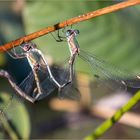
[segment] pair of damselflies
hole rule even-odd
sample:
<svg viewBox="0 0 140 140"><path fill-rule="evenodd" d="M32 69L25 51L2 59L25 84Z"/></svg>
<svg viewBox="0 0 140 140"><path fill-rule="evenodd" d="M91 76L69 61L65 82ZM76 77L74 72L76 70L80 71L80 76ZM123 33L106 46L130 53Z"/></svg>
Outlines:
<svg viewBox="0 0 140 140"><path fill-rule="evenodd" d="M90 65L91 68L94 76L100 80L114 85L114 88L124 90L128 87L139 88L140 86L140 77L129 74L125 71L123 71L112 65L100 59L94 55L81 50L79 44L77 40L77 36L79 35L79 30L75 30L71 29L66 31L66 38L68 45L70 53L70 56L68 62L68 66L66 70L61 70L53 72L45 59L43 54L42 53L39 49L37 49L35 44L31 42L28 42L22 45L21 48L24 52L19 54L12 52L8 53L15 59L27 58L28 61L31 68L31 71L29 75L22 81L20 85L17 85L14 81L12 77L6 71L2 70L0 70L0 76L3 77L7 78L12 87L16 92L18 94L27 100L31 102L34 102L47 96L51 93L56 89L58 89L59 94L60 98L65 98L65 96L68 96L73 99L78 99L80 98L80 94L76 89L72 87L74 74L74 65L77 57L79 57ZM67 93L69 92L68 91L72 90L72 92Z"/></svg>

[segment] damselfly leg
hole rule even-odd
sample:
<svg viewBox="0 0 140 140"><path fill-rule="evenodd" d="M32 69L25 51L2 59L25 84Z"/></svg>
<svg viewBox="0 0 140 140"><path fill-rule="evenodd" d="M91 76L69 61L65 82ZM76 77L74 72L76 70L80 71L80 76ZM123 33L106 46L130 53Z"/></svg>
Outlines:
<svg viewBox="0 0 140 140"><path fill-rule="evenodd" d="M69 26L64 27L63 29L59 29L56 31L57 33L56 32L57 36L56 38L53 34L54 33L51 33L52 37L58 42L61 42L66 41L66 36L64 36L60 33L66 34L67 30L71 30L72 29L72 25L71 24L69 29L66 28ZM67 22L67 21L66 20L66 22Z"/></svg>
<svg viewBox="0 0 140 140"><path fill-rule="evenodd" d="M33 103L35 100L31 97L29 96L20 89L18 85L17 87L17 85L13 79L9 74L7 71L1 70L0 71L0 77L2 77L6 78L14 90L21 96L27 100Z"/></svg>
<svg viewBox="0 0 140 140"><path fill-rule="evenodd" d="M59 38L57 38L52 34L54 33L51 33L52 37L58 42L66 41L65 40L66 38L60 35L60 31L58 29L57 32L57 37Z"/></svg>

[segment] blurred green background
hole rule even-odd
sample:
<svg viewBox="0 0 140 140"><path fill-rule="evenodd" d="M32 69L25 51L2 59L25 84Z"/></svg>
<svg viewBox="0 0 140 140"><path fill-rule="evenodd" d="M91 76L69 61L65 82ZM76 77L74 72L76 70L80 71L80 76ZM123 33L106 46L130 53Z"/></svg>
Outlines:
<svg viewBox="0 0 140 140"><path fill-rule="evenodd" d="M8 103L8 109L6 109L6 117L1 121L0 130L0 138L14 138L12 139L21 138L48 138L73 139L71 138L79 139L83 138L99 125L103 120L97 117L89 115L88 113L81 113L80 110L85 109L82 103L78 103L81 109L78 111L73 113L65 110L54 110L49 103L53 97L51 96L35 104L25 102L21 99L14 99L9 104L9 101L14 92L10 87L7 81L3 79L0 79L1 106L4 108ZM140 11L140 6L134 6L122 10L95 18L72 26L72 28L80 30L80 35L77 37L81 48L86 51L90 52L115 65L134 73L140 73L140 57L139 53L140 49L139 45L140 41L139 37L140 33L139 29L140 21L139 15ZM52 0L53 1L48 0L36 1L15 0L13 1L0 1L0 40L2 44L21 37L62 21L85 13L91 11L114 4L121 1L82 1L78 0L74 1ZM56 42L51 34L49 34L34 40L38 47L48 59L53 61L55 64L63 62L69 55L69 54L66 42ZM28 73L30 69L26 60L14 60L6 54L2 53L0 55L0 68L5 69L14 77L16 82L19 84ZM124 125L116 124L113 128L106 133L102 138L140 138L139 129ZM76 65L76 70L85 73L89 72L89 68L83 61L79 60ZM99 96L101 96L93 94L95 100ZM57 38L57 31L52 34ZM60 31L61 35L65 35ZM70 27L65 28L69 29Z"/></svg>

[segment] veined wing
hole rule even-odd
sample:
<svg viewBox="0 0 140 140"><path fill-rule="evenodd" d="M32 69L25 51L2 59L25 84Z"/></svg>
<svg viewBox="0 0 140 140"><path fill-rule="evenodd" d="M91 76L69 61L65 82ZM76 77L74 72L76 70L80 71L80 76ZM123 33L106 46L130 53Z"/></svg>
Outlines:
<svg viewBox="0 0 140 140"><path fill-rule="evenodd" d="M80 92L76 87L76 80L75 73L72 78L73 79L71 83L68 84L59 91L58 90L58 95L60 99L65 99L76 100L80 100L81 96ZM70 73L69 68L68 61L65 61L64 65L63 65L62 69L57 70L58 72L59 77L57 78L60 83L63 84L67 83L69 80Z"/></svg>
<svg viewBox="0 0 140 140"><path fill-rule="evenodd" d="M130 74L126 71L121 70L114 66L106 62L105 61L98 58L94 55L83 51L81 49L80 56L79 54L80 58L81 58L87 62L91 66L94 76L105 83L109 83L109 84L113 85L113 88L124 90L128 87L139 88L140 86L140 81L139 76L135 76L131 74Z"/></svg>
<svg viewBox="0 0 140 140"><path fill-rule="evenodd" d="M66 99L75 100L79 101L81 97L80 91L77 89L73 83L74 82L70 83L61 89L62 90L58 92L58 95L60 99Z"/></svg>
<svg viewBox="0 0 140 140"><path fill-rule="evenodd" d="M36 73L38 80L38 84L41 90L42 96L38 99L42 99L42 97L48 96L56 87L51 80L49 75L48 72L48 70L44 67L46 66L41 66L36 72ZM36 82L35 77L32 70L30 73L23 81L20 85L19 87L26 93L31 96L33 97L34 96L37 94L38 94L37 83L36 85L37 80Z"/></svg>
<svg viewBox="0 0 140 140"><path fill-rule="evenodd" d="M35 80L32 70L27 77L20 83L19 88L27 94L30 95L33 91L36 86L35 81Z"/></svg>

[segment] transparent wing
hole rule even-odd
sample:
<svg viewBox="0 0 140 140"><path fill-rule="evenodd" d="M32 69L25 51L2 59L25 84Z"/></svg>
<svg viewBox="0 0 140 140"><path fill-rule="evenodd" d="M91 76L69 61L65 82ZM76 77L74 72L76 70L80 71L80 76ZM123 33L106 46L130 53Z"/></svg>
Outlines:
<svg viewBox="0 0 140 140"><path fill-rule="evenodd" d="M42 95L39 99L39 100L43 98L44 97L48 96L55 88L56 90L56 86L54 85L52 80L51 80L49 75L48 72L47 68L44 67L46 66L41 66L37 72L36 73L39 81L39 85L42 93ZM35 77L32 71L30 73L23 81L19 86L24 92L33 97L34 96L39 93L38 92L38 91L36 82Z"/></svg>
<svg viewBox="0 0 140 140"><path fill-rule="evenodd" d="M45 98L47 96L57 89L57 87L54 83L50 77L47 69L42 69L41 68L40 73L38 76L40 77L38 77L41 82L40 83L41 89L43 93L39 98L38 100ZM53 75L55 79L60 81L60 78L58 72L59 69L54 68L56 67L51 66L51 68L50 68ZM36 95L36 90L35 93Z"/></svg>
<svg viewBox="0 0 140 140"><path fill-rule="evenodd" d="M80 92L76 87L76 80L75 75L74 73L72 80L73 78L73 81L60 90L58 93L59 98L62 99L78 100L80 100L81 96ZM69 78L69 73L70 75L69 70L68 61L64 61L66 62L64 63L62 68L58 70L58 74L60 76L56 79L62 84L64 84L68 82Z"/></svg>
<svg viewBox="0 0 140 140"><path fill-rule="evenodd" d="M35 81L35 80L32 70L27 77L20 83L19 88L27 94L30 95L33 91L36 86Z"/></svg>
<svg viewBox="0 0 140 140"><path fill-rule="evenodd" d="M81 50L79 57L86 61L87 62L88 62L92 69L92 71L95 77L98 79L102 81L104 81L104 83L109 85L110 83L111 87L113 84L113 88L117 89L117 90L121 89L119 90L126 90L127 86L129 87L138 88L140 87L140 81L139 76L137 76L130 74L126 71L121 70L114 66L106 62L105 61L98 58L94 55L83 51Z"/></svg>
<svg viewBox="0 0 140 140"><path fill-rule="evenodd" d="M16 94L14 92L10 91L8 93L6 92L1 92L0 97L0 119L3 119L4 116L4 119L10 119L11 113L8 113L11 111L15 109L19 106L19 101L21 104L22 100L19 98L17 98ZM7 72L3 70L1 70L0 73L1 73L0 75L3 77L7 78L9 76L5 76L8 75L8 72ZM12 77L10 77L10 82L11 80L14 84L14 79L13 81ZM2 75L5 73L6 75Z"/></svg>
<svg viewBox="0 0 140 140"><path fill-rule="evenodd" d="M81 97L80 91L76 88L75 87L72 83L70 83L64 87L61 91L59 91L58 95L60 99L66 99L75 100L79 101Z"/></svg>
<svg viewBox="0 0 140 140"><path fill-rule="evenodd" d="M9 112L13 113L11 112L13 109L17 109L17 108L21 103L22 102L23 104L24 100L22 96L21 98L20 96L16 94L11 92L10 95L8 93L7 97L5 93L2 95L1 93L0 100L0 119L5 116L3 116L6 112L6 118L9 119L10 119L10 115L11 116ZM34 77L32 70L29 75L25 78L19 86L20 89L25 93L31 96L32 98L34 93L34 92L36 88L36 85ZM42 88L43 96L40 97L41 99L45 97L49 94L56 88L52 83L48 76L38 75L41 81L42 79L42 82L40 84L40 85ZM40 73L44 71L39 70ZM37 95L37 92L36 93Z"/></svg>

